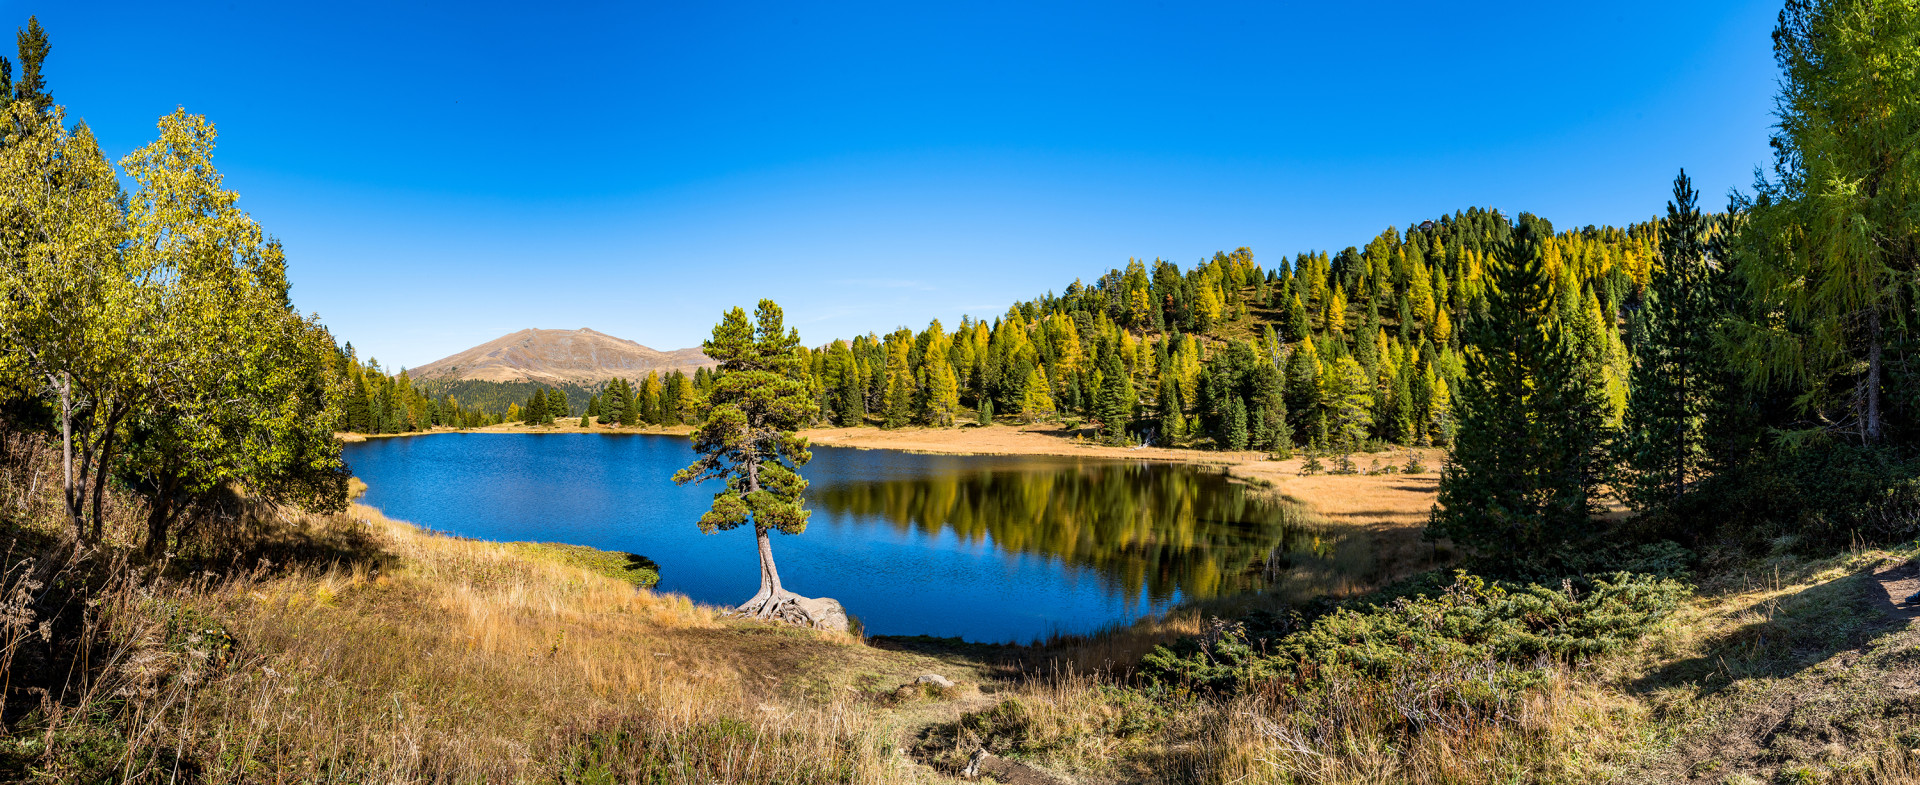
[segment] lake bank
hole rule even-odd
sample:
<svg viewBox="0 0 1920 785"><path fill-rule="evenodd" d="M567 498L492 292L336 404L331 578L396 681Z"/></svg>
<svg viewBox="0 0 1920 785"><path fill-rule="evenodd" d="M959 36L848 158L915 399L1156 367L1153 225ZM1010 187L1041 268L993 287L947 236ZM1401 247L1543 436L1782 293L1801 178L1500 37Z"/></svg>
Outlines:
<svg viewBox="0 0 1920 785"><path fill-rule="evenodd" d="M776 538L782 580L809 596L834 597L858 614L871 633L963 637L970 641L1029 641L1066 633L1087 633L1201 600L1270 588L1291 602L1350 595L1419 567L1433 551L1403 526L1386 532L1330 521L1256 483L1237 481L1217 465L1032 455L952 455L818 445L804 473L812 518L803 536ZM736 602L757 579L749 531L703 532L696 524L716 489L675 484L670 477L695 458L687 439L645 433L592 438L554 434L455 433L428 439L380 439L345 445L349 465L371 488L364 502L392 517L445 533L494 542L562 542L610 552L638 553L660 560L661 589L719 606Z"/></svg>
<svg viewBox="0 0 1920 785"><path fill-rule="evenodd" d="M1220 451L1154 447L1123 447L1100 444L1084 437L1087 429L1069 430L1048 424L1018 425L997 424L985 427L879 429L869 427L808 429L801 432L813 445L945 455L990 455L1076 457L1136 461L1157 461L1221 467L1234 477L1271 489L1334 522L1371 526L1423 526L1436 499L1439 470L1445 459L1445 449L1419 448L1353 454L1355 469L1365 472L1393 467L1394 473L1338 474L1300 474L1305 455L1277 461L1258 451ZM689 426L579 427L577 418L557 420L554 426L536 427L510 424L471 429L442 428L406 434L337 434L342 441L352 443L373 439L453 433L567 433L689 435ZM1426 471L1412 475L1401 471L1411 455L1416 457ZM1331 458L1321 459L1331 469Z"/></svg>

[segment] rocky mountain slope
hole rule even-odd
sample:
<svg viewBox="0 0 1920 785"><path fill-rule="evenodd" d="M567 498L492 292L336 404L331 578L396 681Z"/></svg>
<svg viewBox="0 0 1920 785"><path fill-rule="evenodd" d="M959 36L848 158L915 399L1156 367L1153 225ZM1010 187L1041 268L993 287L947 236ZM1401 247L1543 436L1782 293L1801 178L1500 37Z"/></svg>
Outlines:
<svg viewBox="0 0 1920 785"><path fill-rule="evenodd" d="M408 371L414 379L465 380L504 382L527 381L554 384L597 384L616 377L637 379L654 370L663 374L676 369L690 373L698 367L712 367L716 363L696 348L662 351L586 328L574 330L524 329Z"/></svg>

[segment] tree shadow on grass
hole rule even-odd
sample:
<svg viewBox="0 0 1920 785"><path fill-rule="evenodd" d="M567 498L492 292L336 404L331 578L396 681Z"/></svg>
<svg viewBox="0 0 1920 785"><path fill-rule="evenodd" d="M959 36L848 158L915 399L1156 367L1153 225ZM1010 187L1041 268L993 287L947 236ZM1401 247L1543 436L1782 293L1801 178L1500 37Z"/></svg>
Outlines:
<svg viewBox="0 0 1920 785"><path fill-rule="evenodd" d="M174 575L190 575L219 580L248 575L256 578L364 564L373 572L386 571L397 559L366 523L347 514L317 515L266 509L248 509L235 514L211 513L190 521L177 542L175 552L165 568Z"/></svg>
<svg viewBox="0 0 1920 785"><path fill-rule="evenodd" d="M1712 640L1701 655L1673 662L1633 682L1636 693L1679 687L1692 687L1695 699L1711 696L1746 678L1788 678L1844 652L1864 650L1879 638L1905 628L1911 610L1896 608L1873 570L1864 570L1787 595L1755 603L1745 611L1756 618Z"/></svg>

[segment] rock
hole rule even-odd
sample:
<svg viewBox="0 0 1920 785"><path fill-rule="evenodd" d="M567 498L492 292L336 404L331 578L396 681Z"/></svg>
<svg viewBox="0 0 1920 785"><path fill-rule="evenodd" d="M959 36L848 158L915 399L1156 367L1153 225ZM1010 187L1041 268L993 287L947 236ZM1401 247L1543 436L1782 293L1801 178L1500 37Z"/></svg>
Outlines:
<svg viewBox="0 0 1920 785"><path fill-rule="evenodd" d="M967 766L962 773L965 778L970 780L980 777L983 762L987 759L993 757L986 749L982 748L974 753L971 757Z"/></svg>
<svg viewBox="0 0 1920 785"><path fill-rule="evenodd" d="M844 608L837 600L830 598L811 598L801 597L794 601L795 605L806 614L813 629L846 632L850 626Z"/></svg>
<svg viewBox="0 0 1920 785"><path fill-rule="evenodd" d="M938 674L927 674L919 677L915 680L915 684L930 684L942 688L953 688L954 682Z"/></svg>

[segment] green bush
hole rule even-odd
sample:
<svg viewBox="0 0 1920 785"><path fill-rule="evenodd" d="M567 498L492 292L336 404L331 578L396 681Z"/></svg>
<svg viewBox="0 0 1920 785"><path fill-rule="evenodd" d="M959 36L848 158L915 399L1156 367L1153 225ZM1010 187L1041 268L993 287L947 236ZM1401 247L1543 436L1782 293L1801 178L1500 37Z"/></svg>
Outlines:
<svg viewBox="0 0 1920 785"><path fill-rule="evenodd" d="M1920 534L1920 460L1887 448L1871 448L1842 443L1826 443L1791 449L1779 446L1709 478L1681 504L1678 534L1718 530L1727 539L1761 551L1781 542L1802 553L1825 554L1859 543L1880 544L1908 541Z"/></svg>
<svg viewBox="0 0 1920 785"><path fill-rule="evenodd" d="M1243 690L1250 685L1271 680L1310 681L1313 674L1329 670L1351 671L1373 679L1393 679L1411 671L1430 671L1454 663L1491 661L1522 663L1548 658L1570 661L1616 651L1643 636L1674 611L1688 589L1672 579L1624 573L1581 581L1591 587L1582 591L1570 579L1557 589L1533 584L1517 586L1494 585L1461 570L1442 592L1401 597L1382 604L1356 604L1331 611L1300 630L1269 638L1247 633L1247 624L1215 624L1206 635L1157 649L1141 661L1140 675L1149 682L1209 691Z"/></svg>

